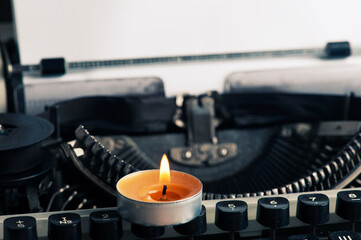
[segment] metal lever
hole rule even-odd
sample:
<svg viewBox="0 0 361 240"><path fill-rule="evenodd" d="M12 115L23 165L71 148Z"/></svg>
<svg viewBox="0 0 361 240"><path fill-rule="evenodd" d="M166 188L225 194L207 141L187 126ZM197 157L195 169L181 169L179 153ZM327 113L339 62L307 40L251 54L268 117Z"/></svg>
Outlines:
<svg viewBox="0 0 361 240"><path fill-rule="evenodd" d="M208 97L201 97L200 99L194 98L189 99L185 102L187 123L187 130L188 144L190 145L200 143L211 143L215 144L219 141L215 135L215 125L214 121L215 117L214 102L213 98L206 96Z"/></svg>
<svg viewBox="0 0 361 240"><path fill-rule="evenodd" d="M216 127L219 121L216 119L215 112L215 103L213 97L209 94L205 96L195 97L188 97L185 99L182 97L184 109L180 110L180 103L177 102L178 109L176 110L174 121L178 126L185 127L187 131L187 147L175 147L170 150L170 158L175 161L187 165L194 166L213 165L218 164L232 158L237 155L237 145L234 143L228 143L218 144L218 139L216 136ZM185 123L179 119L184 114Z"/></svg>

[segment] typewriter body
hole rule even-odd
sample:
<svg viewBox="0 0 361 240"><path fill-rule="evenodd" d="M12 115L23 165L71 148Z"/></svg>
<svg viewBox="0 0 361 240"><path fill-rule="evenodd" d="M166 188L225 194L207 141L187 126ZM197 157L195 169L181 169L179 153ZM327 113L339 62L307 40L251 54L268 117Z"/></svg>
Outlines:
<svg viewBox="0 0 361 240"><path fill-rule="evenodd" d="M174 1L156 0L148 2L138 0L90 2L84 0L56 2L12 0L14 37L1 43L0 78L0 239L85 239L328 239L347 240L360 239L361 233L361 112L361 34L357 29L361 19L358 10L361 5L356 0L343 3L335 1L301 2L277 1ZM158 168L164 152L168 156L171 169L196 176L203 184L201 212L189 222L162 226L136 223L123 218L119 209L117 182L132 173Z"/></svg>

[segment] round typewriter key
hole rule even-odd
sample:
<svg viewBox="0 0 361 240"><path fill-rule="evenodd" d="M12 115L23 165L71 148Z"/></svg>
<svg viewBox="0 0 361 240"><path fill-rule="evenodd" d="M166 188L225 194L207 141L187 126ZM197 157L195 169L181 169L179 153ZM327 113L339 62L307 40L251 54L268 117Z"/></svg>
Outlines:
<svg viewBox="0 0 361 240"><path fill-rule="evenodd" d="M221 201L216 204L215 221L215 225L222 230L227 231L234 232L244 230L248 225L248 210L247 212L248 207L246 202L239 200L233 200L231 201Z"/></svg>
<svg viewBox="0 0 361 240"><path fill-rule="evenodd" d="M80 215L75 213L62 213L60 214L54 214L49 216L48 223L48 238L51 240L62 240L66 239L77 240L82 240L81 223Z"/></svg>
<svg viewBox="0 0 361 240"><path fill-rule="evenodd" d="M137 224L132 223L131 226L131 232L138 237L143 238L150 239L157 238L163 235L165 231L165 229L164 227L160 227L154 226L156 227L149 226L145 226Z"/></svg>
<svg viewBox="0 0 361 240"><path fill-rule="evenodd" d="M199 235L203 233L207 230L206 211L206 209L204 205L202 205L201 213L196 218L189 222L184 224L174 226L175 231L176 231L181 234L185 235L194 236Z"/></svg>
<svg viewBox="0 0 361 240"><path fill-rule="evenodd" d="M339 239L346 240L359 240L361 239L359 234L355 232L349 231L339 231L335 232L331 232L328 237L329 240L341 240Z"/></svg>
<svg viewBox="0 0 361 240"><path fill-rule="evenodd" d="M336 209L336 214L343 218L348 220L352 222L356 222L361 221L361 191L355 190L349 190L351 191L346 191L338 192L337 196Z"/></svg>
<svg viewBox="0 0 361 240"><path fill-rule="evenodd" d="M12 240L16 239L27 240L36 240L38 239L36 226L36 221L34 217L24 216L26 217L14 217L5 219L3 225L4 236L4 240Z"/></svg>
<svg viewBox="0 0 361 240"><path fill-rule="evenodd" d="M274 229L289 225L289 203L288 199L281 197L269 197L267 198L262 198L258 200L257 213L257 221L264 226Z"/></svg>
<svg viewBox="0 0 361 240"><path fill-rule="evenodd" d="M90 225L90 230L89 228L90 235L93 240L119 240L122 234L122 226L121 219L117 212L113 210L108 210L110 211L98 211L91 213L89 217Z"/></svg>
<svg viewBox="0 0 361 240"><path fill-rule="evenodd" d="M288 240L318 240L318 237L313 235L296 235L288 237Z"/></svg>
<svg viewBox="0 0 361 240"><path fill-rule="evenodd" d="M326 223L329 219L329 200L327 196L323 194L301 194L303 195L299 195L297 205L297 218L301 220L303 222L314 225L322 224Z"/></svg>

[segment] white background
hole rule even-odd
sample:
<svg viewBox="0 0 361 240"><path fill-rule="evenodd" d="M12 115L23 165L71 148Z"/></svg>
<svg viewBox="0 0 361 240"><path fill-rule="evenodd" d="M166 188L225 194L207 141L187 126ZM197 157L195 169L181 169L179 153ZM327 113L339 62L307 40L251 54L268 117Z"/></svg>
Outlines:
<svg viewBox="0 0 361 240"><path fill-rule="evenodd" d="M69 61L105 59L202 53L244 51L272 49L284 49L314 47L320 47L330 41L348 40L356 44L361 43L361 1L309 0L298 0L294 1L284 0L75 0L14 0L16 24L22 64L38 63L41 58L63 56Z"/></svg>
<svg viewBox="0 0 361 240"><path fill-rule="evenodd" d="M324 47L327 42L348 40L354 48L361 45L361 1L309 0L139 0L14 0L17 36L22 64L37 64L41 58L52 57L63 57L68 61L94 60L213 53L305 48L312 47ZM222 90L225 78L230 74L237 71L270 69L301 66L305 67L329 64L322 60L292 59L284 59L275 61L241 61L186 64L171 64L158 66L126 67L117 69L90 71L66 75L56 79L60 81L95 80L103 78L126 77L155 76L163 78L167 95L173 95L179 92L199 93L209 90ZM36 83L49 80L33 77L24 77L24 83ZM332 61L331 64L345 64L350 61L354 64L354 60Z"/></svg>

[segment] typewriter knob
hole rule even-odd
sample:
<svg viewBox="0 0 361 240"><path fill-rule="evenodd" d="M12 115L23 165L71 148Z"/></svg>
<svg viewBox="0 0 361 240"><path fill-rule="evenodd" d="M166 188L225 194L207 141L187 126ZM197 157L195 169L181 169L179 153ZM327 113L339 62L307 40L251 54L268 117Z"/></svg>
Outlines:
<svg viewBox="0 0 361 240"><path fill-rule="evenodd" d="M269 197L267 198L262 198L258 200L257 211L257 221L264 226L268 227L272 229L276 229L281 227L286 226L289 224L289 203L288 199L281 197Z"/></svg>
<svg viewBox="0 0 361 240"><path fill-rule="evenodd" d="M216 226L221 229L225 231L235 232L240 231L248 227L248 216L247 209L248 207L246 202L238 200L234 200L232 201L221 201L216 204L215 221Z"/></svg>
<svg viewBox="0 0 361 240"><path fill-rule="evenodd" d="M35 218L26 216L27 217L14 217L5 219L3 224L4 226L4 240L22 239L23 240L36 240L38 239L36 227L36 222Z"/></svg>
<svg viewBox="0 0 361 240"><path fill-rule="evenodd" d="M352 222L356 222L361 221L361 191L353 190L349 190L351 191L346 191L338 192L337 196L336 209L336 214L343 218L351 221Z"/></svg>
<svg viewBox="0 0 361 240"><path fill-rule="evenodd" d="M207 230L206 211L206 210L205 206L202 205L201 213L193 220L187 223L175 226L174 227L175 231L176 231L181 234L185 235L194 236L199 235L203 233Z"/></svg>
<svg viewBox="0 0 361 240"><path fill-rule="evenodd" d="M298 197L297 212L297 218L306 223L313 225L323 224L327 222L329 219L329 200L327 196L323 194L303 194Z"/></svg>

